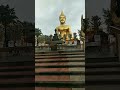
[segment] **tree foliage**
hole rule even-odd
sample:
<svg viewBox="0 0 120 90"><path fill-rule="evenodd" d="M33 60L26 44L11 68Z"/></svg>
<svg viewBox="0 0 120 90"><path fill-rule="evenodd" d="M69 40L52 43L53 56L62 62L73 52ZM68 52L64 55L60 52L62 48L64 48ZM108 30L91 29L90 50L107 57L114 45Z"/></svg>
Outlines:
<svg viewBox="0 0 120 90"><path fill-rule="evenodd" d="M83 20L83 30L81 31L86 32L89 27L89 20L90 19L86 18L84 19Z"/></svg>
<svg viewBox="0 0 120 90"><path fill-rule="evenodd" d="M97 31L98 31L100 26L101 26L102 22L101 24L101 18L100 17L96 15L97 16L92 16L91 21L92 28Z"/></svg>
<svg viewBox="0 0 120 90"><path fill-rule="evenodd" d="M2 25L7 25L11 23L16 22L16 21L18 18L16 15L14 8L10 8L9 5L3 6L5 5L1 5L0 8L0 23L4 24Z"/></svg>
<svg viewBox="0 0 120 90"><path fill-rule="evenodd" d="M5 32L4 35L5 38L4 45L6 48L8 43L7 41L8 37L7 39L7 32L6 34L7 26L11 23L15 23L17 21L18 17L16 16L14 8L10 8L9 5L4 6L6 5L1 5L0 8L0 22L4 27Z"/></svg>
<svg viewBox="0 0 120 90"><path fill-rule="evenodd" d="M108 9L107 10L103 9L103 14L104 12L103 16L105 21L105 24L107 25L107 29L109 33L109 26L113 24L111 11Z"/></svg>
<svg viewBox="0 0 120 90"><path fill-rule="evenodd" d="M103 16L105 20L105 24L107 25L111 25L112 23L112 15L109 9L105 10L104 8L103 10L103 14L104 12Z"/></svg>
<svg viewBox="0 0 120 90"><path fill-rule="evenodd" d="M38 37L42 35L43 35L41 29L37 28L35 28L35 35Z"/></svg>

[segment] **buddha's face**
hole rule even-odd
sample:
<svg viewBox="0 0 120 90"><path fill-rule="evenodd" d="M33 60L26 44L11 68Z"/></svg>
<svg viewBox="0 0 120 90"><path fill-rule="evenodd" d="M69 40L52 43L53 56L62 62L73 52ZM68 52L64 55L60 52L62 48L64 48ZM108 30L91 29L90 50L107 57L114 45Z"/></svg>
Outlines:
<svg viewBox="0 0 120 90"><path fill-rule="evenodd" d="M61 24L64 24L66 20L66 17L64 16L60 16L59 19Z"/></svg>

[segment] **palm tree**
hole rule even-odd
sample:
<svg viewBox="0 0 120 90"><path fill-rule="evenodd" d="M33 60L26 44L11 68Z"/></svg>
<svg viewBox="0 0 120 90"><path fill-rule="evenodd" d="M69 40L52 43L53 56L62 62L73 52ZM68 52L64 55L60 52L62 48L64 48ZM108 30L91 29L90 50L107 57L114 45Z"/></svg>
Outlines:
<svg viewBox="0 0 120 90"><path fill-rule="evenodd" d="M4 33L5 40L4 41L4 47L7 47L8 45L8 43L7 38L8 40L7 35L6 31L9 24L12 23L17 22L15 21L19 18L15 15L15 11L14 8L10 8L9 5L3 6L5 5L1 5L0 8L0 22L4 27L5 32Z"/></svg>

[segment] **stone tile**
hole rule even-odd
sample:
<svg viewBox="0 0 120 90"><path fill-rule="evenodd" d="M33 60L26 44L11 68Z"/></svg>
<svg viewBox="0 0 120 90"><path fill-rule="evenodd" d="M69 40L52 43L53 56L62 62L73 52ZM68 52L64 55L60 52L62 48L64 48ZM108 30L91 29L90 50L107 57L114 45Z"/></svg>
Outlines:
<svg viewBox="0 0 120 90"><path fill-rule="evenodd" d="M85 81L85 75L76 76L72 76L71 74L70 79L70 81Z"/></svg>
<svg viewBox="0 0 120 90"><path fill-rule="evenodd" d="M58 81L59 79L58 78L60 77L56 76L35 76L35 81Z"/></svg>
<svg viewBox="0 0 120 90"><path fill-rule="evenodd" d="M85 90L85 88L72 88L72 90Z"/></svg>

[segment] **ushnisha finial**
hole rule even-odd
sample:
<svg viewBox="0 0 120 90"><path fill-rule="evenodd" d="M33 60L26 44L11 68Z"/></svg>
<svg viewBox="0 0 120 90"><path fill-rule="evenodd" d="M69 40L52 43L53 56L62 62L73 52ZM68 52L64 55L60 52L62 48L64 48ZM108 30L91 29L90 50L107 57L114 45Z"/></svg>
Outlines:
<svg viewBox="0 0 120 90"><path fill-rule="evenodd" d="M65 16L66 17L64 14L63 10L62 9L60 16Z"/></svg>

